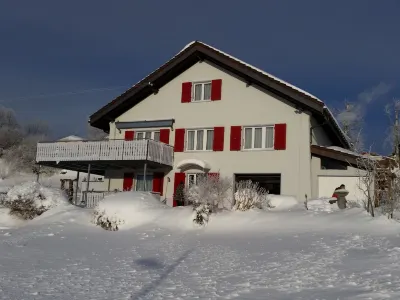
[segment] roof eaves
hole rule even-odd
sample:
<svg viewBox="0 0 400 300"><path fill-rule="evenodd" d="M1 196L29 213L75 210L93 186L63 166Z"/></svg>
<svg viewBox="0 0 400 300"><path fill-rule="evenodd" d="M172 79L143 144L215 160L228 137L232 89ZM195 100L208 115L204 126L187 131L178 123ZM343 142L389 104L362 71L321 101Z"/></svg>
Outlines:
<svg viewBox="0 0 400 300"><path fill-rule="evenodd" d="M133 86L118 96L94 113L89 117L89 122L91 122L94 117L98 114L100 114L108 109L115 104L121 99L125 97L128 94L134 91L139 88L142 84L147 84L146 81L159 71L159 70L164 68L176 58L186 52L190 49L197 43L199 43L197 41L193 41L186 46L180 51L170 59L159 67L133 85Z"/></svg>

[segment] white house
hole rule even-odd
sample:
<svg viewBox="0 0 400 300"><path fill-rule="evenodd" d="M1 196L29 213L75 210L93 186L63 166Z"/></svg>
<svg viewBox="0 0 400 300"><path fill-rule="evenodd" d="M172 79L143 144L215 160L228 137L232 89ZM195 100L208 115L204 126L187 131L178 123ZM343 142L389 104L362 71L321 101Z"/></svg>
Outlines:
<svg viewBox="0 0 400 300"><path fill-rule="evenodd" d="M357 171L355 167L355 154L348 151L350 145L330 111L320 99L290 84L202 42L196 41L188 45L170 60L91 116L90 124L109 133L109 139L104 141L42 143L38 144L37 162L41 164L66 169L86 172L89 164L92 173L105 176L105 190L147 190L159 193L168 199L172 199L177 185L181 182L189 186L201 175L218 173L222 176L229 176L236 181L247 179L257 181L272 193L290 195L302 199L320 196L330 196L334 188L340 183L355 186L357 182Z"/></svg>

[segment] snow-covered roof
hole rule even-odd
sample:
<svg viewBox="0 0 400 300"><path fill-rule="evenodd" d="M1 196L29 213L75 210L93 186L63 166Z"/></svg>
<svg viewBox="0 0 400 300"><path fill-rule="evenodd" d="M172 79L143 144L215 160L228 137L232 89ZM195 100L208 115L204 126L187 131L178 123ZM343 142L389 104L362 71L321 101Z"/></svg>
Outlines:
<svg viewBox="0 0 400 300"><path fill-rule="evenodd" d="M373 155L370 153L359 153L337 146L319 146L318 144L318 147L327 149L331 150L345 154L351 155L357 157L363 158L367 158L373 160L382 160L388 157L386 157L379 155Z"/></svg>
<svg viewBox="0 0 400 300"><path fill-rule="evenodd" d="M325 148L333 150L339 152L355 156L362 156L358 153L341 147L335 146L327 146L329 147L325 147Z"/></svg>
<svg viewBox="0 0 400 300"><path fill-rule="evenodd" d="M83 141L84 139L78 136L74 135L69 135L71 136L67 136L58 140L59 141Z"/></svg>
<svg viewBox="0 0 400 300"><path fill-rule="evenodd" d="M322 100L321 100L315 96L297 87L279 78L258 68L239 59L233 56L214 47L202 42L198 41L192 41L183 48L177 55L178 55L189 47L197 42L222 54L248 67L269 77L274 80L278 81L283 84L318 101L322 103Z"/></svg>

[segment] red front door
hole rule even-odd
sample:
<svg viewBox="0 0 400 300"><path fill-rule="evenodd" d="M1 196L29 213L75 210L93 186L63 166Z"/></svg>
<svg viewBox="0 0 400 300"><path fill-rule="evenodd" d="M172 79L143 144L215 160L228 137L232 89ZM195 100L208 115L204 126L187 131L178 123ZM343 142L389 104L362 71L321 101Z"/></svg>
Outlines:
<svg viewBox="0 0 400 300"><path fill-rule="evenodd" d="M132 173L124 173L123 187L123 191L128 191L132 190L133 186L133 180L134 174Z"/></svg>

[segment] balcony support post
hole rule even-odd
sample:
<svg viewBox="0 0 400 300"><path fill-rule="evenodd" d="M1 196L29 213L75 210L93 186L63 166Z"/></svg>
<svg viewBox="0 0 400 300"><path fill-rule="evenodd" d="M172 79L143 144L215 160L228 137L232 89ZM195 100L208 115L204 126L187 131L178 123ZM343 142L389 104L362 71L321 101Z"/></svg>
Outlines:
<svg viewBox="0 0 400 300"><path fill-rule="evenodd" d="M91 169L91 164L88 164L87 180L86 186L86 190L85 201L87 205L88 192L89 190L90 175Z"/></svg>
<svg viewBox="0 0 400 300"><path fill-rule="evenodd" d="M146 180L147 164L147 160L144 164L144 174L143 178L144 182L144 190L147 191L147 184Z"/></svg>
<svg viewBox="0 0 400 300"><path fill-rule="evenodd" d="M75 191L74 200L75 206L78 202L78 197L79 181L80 173L78 170L77 174L76 183L76 187Z"/></svg>

